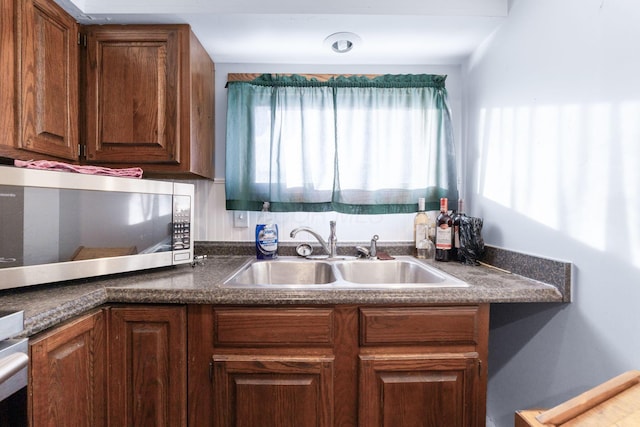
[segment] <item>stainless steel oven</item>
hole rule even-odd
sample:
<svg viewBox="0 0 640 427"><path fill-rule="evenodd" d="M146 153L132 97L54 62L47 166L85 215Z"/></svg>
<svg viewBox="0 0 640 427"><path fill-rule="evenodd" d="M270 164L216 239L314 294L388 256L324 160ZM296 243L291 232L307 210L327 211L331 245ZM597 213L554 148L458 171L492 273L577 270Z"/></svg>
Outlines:
<svg viewBox="0 0 640 427"><path fill-rule="evenodd" d="M27 425L27 393L28 371L28 338L13 338L22 334L24 321L23 311L15 312L6 312L0 311L0 427L22 427Z"/></svg>

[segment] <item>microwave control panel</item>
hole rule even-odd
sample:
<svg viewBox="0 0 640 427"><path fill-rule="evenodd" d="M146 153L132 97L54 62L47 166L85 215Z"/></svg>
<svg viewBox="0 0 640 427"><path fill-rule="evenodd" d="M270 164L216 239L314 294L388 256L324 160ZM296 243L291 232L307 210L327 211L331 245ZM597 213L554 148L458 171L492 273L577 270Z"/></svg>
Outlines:
<svg viewBox="0 0 640 427"><path fill-rule="evenodd" d="M190 248L191 240L191 203L190 196L182 195L175 195L173 199L174 204L173 209L173 228L172 232L173 250L184 250Z"/></svg>

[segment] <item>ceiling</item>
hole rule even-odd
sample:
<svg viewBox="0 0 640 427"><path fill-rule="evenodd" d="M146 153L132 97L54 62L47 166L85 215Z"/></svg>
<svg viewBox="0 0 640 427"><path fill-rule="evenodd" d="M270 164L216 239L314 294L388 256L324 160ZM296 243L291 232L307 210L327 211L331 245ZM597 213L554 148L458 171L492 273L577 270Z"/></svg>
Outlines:
<svg viewBox="0 0 640 427"><path fill-rule="evenodd" d="M125 23L188 23L214 61L220 63L312 64L396 64L409 65L432 64L459 64L507 18L509 0L327 0L323 2L292 0L280 0L273 2L256 0L56 0L80 22L88 24ZM335 32L353 32L362 39L349 53L336 54L323 40Z"/></svg>

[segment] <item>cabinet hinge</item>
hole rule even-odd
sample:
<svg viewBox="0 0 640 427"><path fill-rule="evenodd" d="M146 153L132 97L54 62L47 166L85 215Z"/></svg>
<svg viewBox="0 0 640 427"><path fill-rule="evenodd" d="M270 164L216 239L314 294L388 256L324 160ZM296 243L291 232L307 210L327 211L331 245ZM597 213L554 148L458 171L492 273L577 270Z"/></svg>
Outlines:
<svg viewBox="0 0 640 427"><path fill-rule="evenodd" d="M86 145L80 144L78 144L78 155L80 159L83 159L86 155Z"/></svg>
<svg viewBox="0 0 640 427"><path fill-rule="evenodd" d="M479 360L478 363L478 376L481 377L482 377L482 361Z"/></svg>
<svg viewBox="0 0 640 427"><path fill-rule="evenodd" d="M213 361L210 361L209 364L209 377L210 381L213 381Z"/></svg>
<svg viewBox="0 0 640 427"><path fill-rule="evenodd" d="M79 46L86 47L87 45L87 35L79 32L78 34L78 38L77 42Z"/></svg>

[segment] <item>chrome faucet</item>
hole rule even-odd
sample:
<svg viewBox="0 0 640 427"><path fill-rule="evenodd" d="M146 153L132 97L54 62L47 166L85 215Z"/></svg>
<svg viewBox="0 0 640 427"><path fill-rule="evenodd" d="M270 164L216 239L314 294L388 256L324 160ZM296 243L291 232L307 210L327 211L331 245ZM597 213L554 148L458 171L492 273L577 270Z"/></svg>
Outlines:
<svg viewBox="0 0 640 427"><path fill-rule="evenodd" d="M330 251L329 253L331 258L335 258L337 255L337 246L336 225L336 221L330 221L330 226L329 245Z"/></svg>
<svg viewBox="0 0 640 427"><path fill-rule="evenodd" d="M330 233L328 243L316 232L312 229L308 227L298 227L291 231L290 237L294 239L298 232L304 231L314 236L319 243L329 256L331 258L337 258L337 248L336 225L336 221L330 221Z"/></svg>
<svg viewBox="0 0 640 427"><path fill-rule="evenodd" d="M363 258L377 258L377 242L379 238L377 234L372 237L369 248L362 246L356 246L357 256Z"/></svg>
<svg viewBox="0 0 640 427"><path fill-rule="evenodd" d="M370 257L375 258L377 258L377 242L379 238L379 237L377 234L373 236L370 243L370 248L369 253L370 251Z"/></svg>

